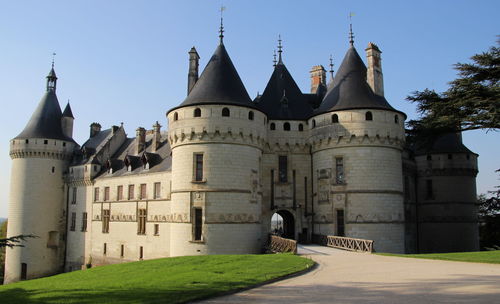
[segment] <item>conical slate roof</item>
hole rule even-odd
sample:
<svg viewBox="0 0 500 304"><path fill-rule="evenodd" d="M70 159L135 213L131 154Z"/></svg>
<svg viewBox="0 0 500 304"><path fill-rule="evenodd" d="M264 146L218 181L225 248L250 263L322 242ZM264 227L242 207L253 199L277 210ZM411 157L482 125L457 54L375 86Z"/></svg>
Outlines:
<svg viewBox="0 0 500 304"><path fill-rule="evenodd" d="M366 77L367 69L355 48L352 45L347 52L341 65L327 93L320 106L316 111L317 114L332 111L354 109L384 109L399 112L392 107L383 96L376 95L366 81Z"/></svg>
<svg viewBox="0 0 500 304"><path fill-rule="evenodd" d="M56 94L54 90L48 90L44 95L23 131L19 135L14 138L18 139L41 138L65 140L70 140L62 133L61 120L62 114Z"/></svg>
<svg viewBox="0 0 500 304"><path fill-rule="evenodd" d="M63 117L67 117L74 118L71 107L69 102L68 102L65 108L65 109L62 114Z"/></svg>
<svg viewBox="0 0 500 304"><path fill-rule="evenodd" d="M255 106L252 102L222 42L217 48L198 80L186 99L177 107L170 110L186 106L200 105L205 104L223 104L244 106L254 108Z"/></svg>
<svg viewBox="0 0 500 304"><path fill-rule="evenodd" d="M429 142L425 143L418 148L416 152L417 155L433 153L474 153L466 147L463 143L460 132L450 132L439 135L434 139Z"/></svg>
<svg viewBox="0 0 500 304"><path fill-rule="evenodd" d="M269 119L278 120L303 120L309 118L313 110L311 106L309 105L306 97L301 91L284 64L280 61L275 67L275 68L257 105L259 109L268 115Z"/></svg>

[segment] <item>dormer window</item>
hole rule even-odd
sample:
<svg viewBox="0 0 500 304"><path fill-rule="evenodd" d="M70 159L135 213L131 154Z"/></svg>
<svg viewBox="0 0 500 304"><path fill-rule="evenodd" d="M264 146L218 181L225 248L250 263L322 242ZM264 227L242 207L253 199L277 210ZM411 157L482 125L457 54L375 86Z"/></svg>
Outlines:
<svg viewBox="0 0 500 304"><path fill-rule="evenodd" d="M316 126L316 122L313 118L312 123L312 128L315 128Z"/></svg>
<svg viewBox="0 0 500 304"><path fill-rule="evenodd" d="M229 108L226 108L226 107L222 109L222 116L224 117L228 117L230 116L230 112Z"/></svg>
<svg viewBox="0 0 500 304"><path fill-rule="evenodd" d="M254 112L252 111L251 110L248 114L248 119L250 120L254 120Z"/></svg>
<svg viewBox="0 0 500 304"><path fill-rule="evenodd" d="M194 111L194 117L201 117L201 110L200 108L196 108Z"/></svg>
<svg viewBox="0 0 500 304"><path fill-rule="evenodd" d="M285 122L283 126L284 131L290 131L291 127L290 128L290 124L289 122Z"/></svg>
<svg viewBox="0 0 500 304"><path fill-rule="evenodd" d="M176 111L174 114L174 121L177 121L178 119L178 114Z"/></svg>
<svg viewBox="0 0 500 304"><path fill-rule="evenodd" d="M303 131L303 124L299 124L298 126L298 130L301 131Z"/></svg>
<svg viewBox="0 0 500 304"><path fill-rule="evenodd" d="M366 112L365 116L365 120L368 121L372 121L373 119L373 117L372 112L368 111L369 112Z"/></svg>
<svg viewBox="0 0 500 304"><path fill-rule="evenodd" d="M333 114L331 118L332 118L332 123L338 123L339 121L338 115L337 114Z"/></svg>

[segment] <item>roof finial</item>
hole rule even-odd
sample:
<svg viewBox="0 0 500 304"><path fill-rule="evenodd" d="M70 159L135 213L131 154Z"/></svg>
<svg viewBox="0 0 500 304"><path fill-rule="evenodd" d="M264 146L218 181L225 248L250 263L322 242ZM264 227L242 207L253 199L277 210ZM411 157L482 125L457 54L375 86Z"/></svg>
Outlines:
<svg viewBox="0 0 500 304"><path fill-rule="evenodd" d="M352 12L350 12L349 15L350 27L349 38L349 42L352 47L354 44L354 35L352 29L352 16L356 15Z"/></svg>
<svg viewBox="0 0 500 304"><path fill-rule="evenodd" d="M333 58L331 54L329 59L330 61L329 67L330 65L330 71L329 69L331 80L333 80L333 75L334 71L333 68L334 64L333 63Z"/></svg>
<svg viewBox="0 0 500 304"><path fill-rule="evenodd" d="M54 51L52 54L52 68L54 68L55 57L56 53Z"/></svg>
<svg viewBox="0 0 500 304"><path fill-rule="evenodd" d="M276 50L274 50L273 53L273 65L275 68L277 63L276 56Z"/></svg>
<svg viewBox="0 0 500 304"><path fill-rule="evenodd" d="M282 43L281 36L279 33L278 40L278 62L281 63L282 63Z"/></svg>
<svg viewBox="0 0 500 304"><path fill-rule="evenodd" d="M224 31L223 22L223 12L226 8L223 6L221 6L220 9L221 19L220 17L221 21L220 28L219 32L220 44L223 44L223 40L224 34L223 36Z"/></svg>

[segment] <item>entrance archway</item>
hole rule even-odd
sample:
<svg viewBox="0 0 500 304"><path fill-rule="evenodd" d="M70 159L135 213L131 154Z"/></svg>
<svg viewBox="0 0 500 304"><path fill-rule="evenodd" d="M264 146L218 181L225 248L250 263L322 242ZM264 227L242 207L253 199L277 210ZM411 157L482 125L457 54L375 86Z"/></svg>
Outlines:
<svg viewBox="0 0 500 304"><path fill-rule="evenodd" d="M272 215L271 222L271 233L278 235L282 237L291 239L295 239L295 222L294 217L292 213L286 210L279 210Z"/></svg>

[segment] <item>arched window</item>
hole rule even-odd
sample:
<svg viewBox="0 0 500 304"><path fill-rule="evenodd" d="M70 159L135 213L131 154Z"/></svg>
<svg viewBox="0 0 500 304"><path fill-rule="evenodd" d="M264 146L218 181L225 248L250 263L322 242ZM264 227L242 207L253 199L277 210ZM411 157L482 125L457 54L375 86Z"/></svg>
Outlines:
<svg viewBox="0 0 500 304"><path fill-rule="evenodd" d="M365 120L370 121L374 120L373 119L373 117L372 112L368 111L369 112L366 112L365 116Z"/></svg>
<svg viewBox="0 0 500 304"><path fill-rule="evenodd" d="M231 116L230 115L230 110L227 108L223 108L222 111L222 116L227 117Z"/></svg>
<svg viewBox="0 0 500 304"><path fill-rule="evenodd" d="M286 131L290 131L290 123L289 122L285 122L283 126L283 129Z"/></svg>
<svg viewBox="0 0 500 304"><path fill-rule="evenodd" d="M201 110L200 108L196 108L194 111L194 117L201 117Z"/></svg>
<svg viewBox="0 0 500 304"><path fill-rule="evenodd" d="M332 123L338 123L339 122L338 115L337 114L333 114L332 117Z"/></svg>
<svg viewBox="0 0 500 304"><path fill-rule="evenodd" d="M250 120L254 120L254 112L252 111L251 110L248 114L248 119Z"/></svg>
<svg viewBox="0 0 500 304"><path fill-rule="evenodd" d="M298 126L298 130L301 131L303 131L303 124L299 124Z"/></svg>
<svg viewBox="0 0 500 304"><path fill-rule="evenodd" d="M399 117L400 116L396 115L394 117L394 121L397 125L399 122Z"/></svg>
<svg viewBox="0 0 500 304"><path fill-rule="evenodd" d="M177 121L178 119L178 114L176 111L174 114L174 121Z"/></svg>
<svg viewBox="0 0 500 304"><path fill-rule="evenodd" d="M270 130L275 130L275 123L271 123L270 126Z"/></svg>
<svg viewBox="0 0 500 304"><path fill-rule="evenodd" d="M316 126L316 122L313 118L312 123L312 128L315 128Z"/></svg>

